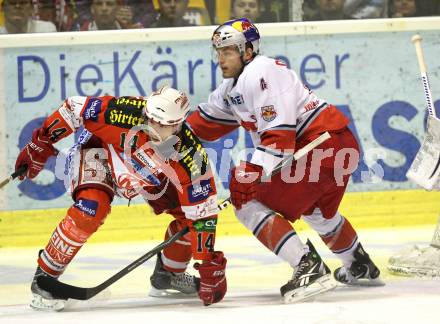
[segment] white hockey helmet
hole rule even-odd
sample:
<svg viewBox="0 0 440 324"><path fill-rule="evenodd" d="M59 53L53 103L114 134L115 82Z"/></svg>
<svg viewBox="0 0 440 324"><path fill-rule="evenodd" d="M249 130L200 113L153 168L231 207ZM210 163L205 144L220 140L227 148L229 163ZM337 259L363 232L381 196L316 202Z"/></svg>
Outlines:
<svg viewBox="0 0 440 324"><path fill-rule="evenodd" d="M144 115L148 118L163 125L174 125L182 123L190 109L189 104L189 100L186 94L173 88L165 86L156 91L146 98L146 104L144 108Z"/></svg>
<svg viewBox="0 0 440 324"><path fill-rule="evenodd" d="M253 51L254 55L259 53L260 35L256 27L249 19L245 18L241 18L228 21L219 26L214 32L212 38L212 46L216 49L233 45L237 46L240 54L243 55L245 52L246 44L252 44Z"/></svg>

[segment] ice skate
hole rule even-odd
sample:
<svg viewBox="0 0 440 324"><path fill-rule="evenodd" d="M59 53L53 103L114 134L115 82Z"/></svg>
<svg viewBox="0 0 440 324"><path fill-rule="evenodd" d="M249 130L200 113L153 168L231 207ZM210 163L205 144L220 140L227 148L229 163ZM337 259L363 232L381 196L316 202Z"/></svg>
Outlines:
<svg viewBox="0 0 440 324"><path fill-rule="evenodd" d="M50 311L58 311L63 310L65 306L66 300L62 299L58 299L53 296L50 292L46 291L39 287L37 282L37 278L41 276L50 276L46 273L38 266L36 271L31 285L32 299L30 305L33 308L37 310Z"/></svg>
<svg viewBox="0 0 440 324"><path fill-rule="evenodd" d="M309 247L309 252L303 256L291 279L284 285L280 289L282 297L283 296L286 303L298 302L312 297L334 288L336 284L332 279L330 270L322 260L310 241L308 239L307 244Z"/></svg>
<svg viewBox="0 0 440 324"><path fill-rule="evenodd" d="M163 268L163 264L161 260L161 254L159 253L157 257L157 260L154 272L150 278L151 286L149 296L156 297L181 297L188 296L192 297L197 295L200 282L200 279L186 272L180 273L175 273L168 271Z"/></svg>
<svg viewBox="0 0 440 324"><path fill-rule="evenodd" d="M334 278L339 282L349 285L366 286L382 286L386 284L379 278L380 271L377 267L372 261L369 256L364 250L361 244L359 243L354 253L355 260L348 269L345 267L341 267L335 270L334 274Z"/></svg>

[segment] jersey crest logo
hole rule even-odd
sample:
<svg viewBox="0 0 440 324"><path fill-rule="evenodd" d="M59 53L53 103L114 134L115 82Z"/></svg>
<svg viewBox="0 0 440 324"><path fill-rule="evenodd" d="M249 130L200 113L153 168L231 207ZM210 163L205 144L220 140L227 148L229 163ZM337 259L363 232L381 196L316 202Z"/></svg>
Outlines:
<svg viewBox="0 0 440 324"><path fill-rule="evenodd" d="M266 122L270 122L274 120L277 116L277 113L273 105L269 105L271 106L265 106L261 107L261 116Z"/></svg>

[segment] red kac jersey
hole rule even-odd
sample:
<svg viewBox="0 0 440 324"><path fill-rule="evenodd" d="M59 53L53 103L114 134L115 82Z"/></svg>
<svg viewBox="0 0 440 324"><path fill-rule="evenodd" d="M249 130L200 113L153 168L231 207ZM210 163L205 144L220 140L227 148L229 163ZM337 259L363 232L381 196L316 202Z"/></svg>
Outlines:
<svg viewBox="0 0 440 324"><path fill-rule="evenodd" d="M142 110L146 103L143 97L115 97L111 96L93 97L84 97L74 96L65 100L61 107L45 120L43 128L54 144L83 127L86 131L84 137L95 143L92 147L102 148L111 171L116 194L130 199L140 194L152 207L156 214L166 212L178 219L186 221L191 230L192 237L193 257L197 259L208 259L214 247L217 213L217 200L215 184L206 153L198 139L185 123L173 141L168 141L158 146L152 145L146 132Z"/></svg>

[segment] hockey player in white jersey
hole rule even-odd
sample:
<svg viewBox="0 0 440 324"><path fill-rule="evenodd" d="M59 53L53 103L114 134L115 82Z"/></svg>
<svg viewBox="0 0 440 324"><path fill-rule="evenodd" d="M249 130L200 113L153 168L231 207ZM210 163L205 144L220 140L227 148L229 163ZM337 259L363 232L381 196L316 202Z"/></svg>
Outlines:
<svg viewBox="0 0 440 324"><path fill-rule="evenodd" d="M380 272L361 245L356 232L347 219L337 211L350 176L357 168L360 147L348 127L349 120L334 106L319 98L300 81L295 72L286 67L286 63L259 54L260 35L256 27L246 17L229 21L219 26L213 33L212 41L224 79L217 89L210 95L207 103L203 103L188 117L188 123L199 138L206 140L215 140L241 126L249 132L256 147L250 161L243 162L232 170L230 185L231 198L238 219L269 249L294 268L292 279L280 288L286 301L297 301L331 289L335 285L331 280L330 270L322 260L310 241L302 243L291 224L301 217L318 233L329 248L342 262L343 266L335 270L334 276L337 281L346 284L383 284L378 278ZM261 181L262 177L271 173L277 164L290 154L306 145L326 131L331 134L331 138L303 158L271 177L270 181Z"/></svg>

